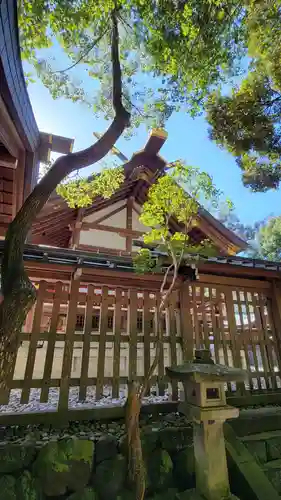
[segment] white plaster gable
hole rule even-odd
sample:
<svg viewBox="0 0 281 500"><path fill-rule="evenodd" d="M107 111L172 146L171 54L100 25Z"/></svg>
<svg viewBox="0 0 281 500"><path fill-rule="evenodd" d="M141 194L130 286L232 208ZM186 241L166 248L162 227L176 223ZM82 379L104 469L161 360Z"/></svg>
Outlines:
<svg viewBox="0 0 281 500"><path fill-rule="evenodd" d="M115 203L103 209L93 213L83 218L83 221L89 223L94 222L98 219L105 216L115 210L123 206L125 202L125 200L121 200L121 201ZM109 219L106 219L106 223L104 220L104 224L109 225Z"/></svg>
<svg viewBox="0 0 281 500"><path fill-rule="evenodd" d="M142 224L139 219L139 215L133 208L132 219L132 229L138 231L142 232L142 233L150 231L151 228L148 227ZM140 212L141 214L142 208L141 206L136 204L137 205L135 205L139 213Z"/></svg>

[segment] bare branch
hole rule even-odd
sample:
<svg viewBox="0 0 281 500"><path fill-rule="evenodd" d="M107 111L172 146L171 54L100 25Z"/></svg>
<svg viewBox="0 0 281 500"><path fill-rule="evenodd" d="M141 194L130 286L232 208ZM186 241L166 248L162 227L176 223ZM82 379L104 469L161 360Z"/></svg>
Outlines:
<svg viewBox="0 0 281 500"><path fill-rule="evenodd" d="M122 102L122 78L120 62L119 53L119 40L118 23L116 10L112 12L112 30L111 51L112 67L113 89L113 107L116 114L117 115L126 117L129 125L129 113L125 109Z"/></svg>
<svg viewBox="0 0 281 500"><path fill-rule="evenodd" d="M162 299L156 312L157 315L156 320L157 329L156 334L156 349L155 356L153 362L150 367L147 375L144 382L139 390L139 396L140 400L143 398L147 391L152 376L159 362L160 350L161 344L163 340L163 335L160 328L160 324L159 317L162 311L165 307L170 296L175 286L178 275L178 270L183 258L187 240L188 236L188 230L192 220L192 217L190 217L185 225L185 237L182 250L178 260L172 246L169 241L166 242L172 259L172 262L166 271L163 279L160 291L160 295L162 295ZM169 287L167 291L163 291L167 282L168 276L172 268L173 270L173 277ZM166 224L171 216L167 215L166 214Z"/></svg>
<svg viewBox="0 0 281 500"><path fill-rule="evenodd" d="M134 104L126 95L123 95L123 98L136 110L139 115L146 119L149 118L153 118L153 116L152 115L144 114L139 107Z"/></svg>
<svg viewBox="0 0 281 500"><path fill-rule="evenodd" d="M186 246L188 235L188 230L192 221L192 216L191 216L188 221L189 222L185 224L185 238L184 240L182 249L181 254L180 256L178 265L180 266L181 263L185 252Z"/></svg>
<svg viewBox="0 0 281 500"><path fill-rule="evenodd" d="M164 291L165 286L167 281L168 275L172 268L173 268L174 264L172 263L167 269L164 276L162 284L160 289L160 293L161 295Z"/></svg>
<svg viewBox="0 0 281 500"><path fill-rule="evenodd" d="M59 74L64 73L72 69L82 61L101 40L104 36L109 30L108 26L101 34L99 37L97 37L91 46L81 55L77 61L68 67L64 69L60 70L52 71L51 74Z"/></svg>

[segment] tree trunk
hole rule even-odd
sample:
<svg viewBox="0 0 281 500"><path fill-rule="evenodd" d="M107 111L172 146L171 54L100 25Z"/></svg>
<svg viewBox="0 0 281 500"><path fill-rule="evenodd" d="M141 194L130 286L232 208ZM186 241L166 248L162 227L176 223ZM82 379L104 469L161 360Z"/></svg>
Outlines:
<svg viewBox="0 0 281 500"><path fill-rule="evenodd" d="M8 384L14 364L17 352L19 336L28 312L36 301L36 291L29 279L24 269L23 256L25 242L34 220L45 204L52 193L63 179L72 172L95 163L101 159L110 151L129 123L129 113L123 108L102 137L92 146L82 151L60 157L55 162L51 168L33 190L8 228L6 236L1 271L3 301L0 305L0 392L8 388Z"/></svg>
<svg viewBox="0 0 281 500"><path fill-rule="evenodd" d="M130 488L134 489L135 499L138 500L143 500L146 486L146 473L142 450L139 421L141 404L141 400L139 396L139 389L136 383L133 382L128 384L128 395L125 406L125 419L127 435L128 466L128 479Z"/></svg>
<svg viewBox="0 0 281 500"><path fill-rule="evenodd" d="M128 383L128 394L125 406L125 420L127 436L128 466L129 486L134 490L136 500L143 500L146 488L146 468L143 455L140 434L140 427L139 420L141 407L143 398L147 393L149 387L149 383L159 363L161 349L160 348L163 341L163 333L160 327L160 315L165 307L174 288L178 274L178 270L179 264L175 262L172 266L169 267L164 277L160 291L162 297L158 308L156 312L156 320L155 324L156 344L155 357L147 373L141 386L134 382ZM173 265L174 269L172 282L166 292L164 289L167 279L169 271Z"/></svg>

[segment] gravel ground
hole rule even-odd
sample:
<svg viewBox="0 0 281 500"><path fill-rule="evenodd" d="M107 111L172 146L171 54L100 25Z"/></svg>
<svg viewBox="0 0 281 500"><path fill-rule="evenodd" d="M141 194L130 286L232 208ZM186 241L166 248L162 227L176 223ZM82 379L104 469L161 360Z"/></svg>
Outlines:
<svg viewBox="0 0 281 500"><path fill-rule="evenodd" d="M88 439L96 441L102 436L107 435L112 435L119 439L123 437L125 433L125 421L123 419L114 421L98 421L70 422L62 427L55 428L56 426L42 424L25 426L0 426L0 447L10 443L23 445L24 444L32 443L41 448L46 442L64 438L68 438L75 437L81 439ZM142 415L140 421L140 427L149 428L158 431L167 427L182 428L190 427L191 423L187 422L184 416L177 413L160 414L156 417L151 415Z"/></svg>
<svg viewBox="0 0 281 500"><path fill-rule="evenodd" d="M23 413L40 412L56 410L58 406L59 394L59 388L51 388L49 392L49 398L47 403L40 403L40 389L31 389L30 393L29 404L20 404L21 390L16 389L11 390L9 404L0 406L0 413ZM71 387L69 393L69 409L79 408L83 408L87 409L97 407L102 407L115 405L120 406L124 405L126 398L126 387L120 389L120 397L114 400L111 396L111 387L104 387L103 396L100 400L96 401L95 398L95 387L88 387L86 399L83 401L79 401L79 387ZM156 395L152 395L143 399L143 404L163 402L169 400L168 392L163 396L157 396L155 391L151 391Z"/></svg>

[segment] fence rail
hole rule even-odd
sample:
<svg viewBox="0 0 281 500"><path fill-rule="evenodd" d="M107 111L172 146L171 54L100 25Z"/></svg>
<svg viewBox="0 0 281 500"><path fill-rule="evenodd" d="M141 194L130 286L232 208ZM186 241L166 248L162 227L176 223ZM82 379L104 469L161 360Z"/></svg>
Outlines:
<svg viewBox="0 0 281 500"><path fill-rule="evenodd" d="M8 390L0 394L2 409L10 405L11 391L16 390L21 404L29 403L32 391L39 390L40 403L45 404L56 390L59 411L68 409L70 393L75 386L78 403L85 401L90 390L92 399L98 401L105 396L112 398L126 397L127 379L135 379L141 381L147 373L155 354L155 328L157 305L160 297L158 292L127 287L114 287L89 284L74 280L69 284L59 282L51 283L43 280L34 283L38 289L37 302L28 315L22 332L16 361L12 371ZM229 383L226 387L229 395L243 395L262 392L275 392L281 389L279 340L273 315L271 287L260 288L223 284L194 282L183 284L181 288L173 292L168 305L160 319L163 336L159 363L149 388L148 394L168 395L174 401L178 400L179 389L176 383L170 384L165 375L165 367L191 358L194 349L204 346L209 348L215 362L247 369L250 375L248 384Z"/></svg>

